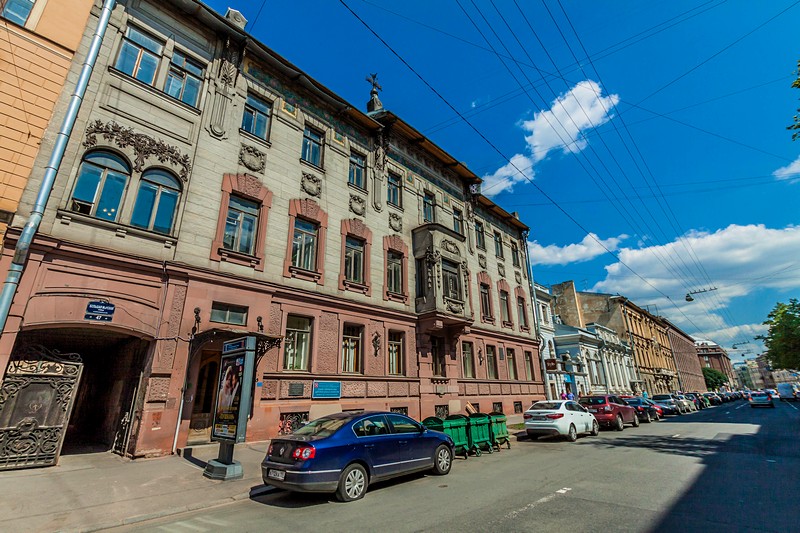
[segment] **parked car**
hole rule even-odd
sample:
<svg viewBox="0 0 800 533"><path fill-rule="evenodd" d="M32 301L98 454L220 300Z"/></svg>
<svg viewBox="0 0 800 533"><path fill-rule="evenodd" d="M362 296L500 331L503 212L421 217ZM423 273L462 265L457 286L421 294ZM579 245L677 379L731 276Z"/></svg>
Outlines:
<svg viewBox="0 0 800 533"><path fill-rule="evenodd" d="M689 412L693 409L693 404L689 400L680 397L676 394L658 394L653 396L653 400L660 403L662 401L668 400L672 400L675 404L680 412L679 414L683 414Z"/></svg>
<svg viewBox="0 0 800 533"><path fill-rule="evenodd" d="M779 392L775 389L769 388L771 389L764 389L764 393L765 392L769 394L771 398L775 399L779 399L781 397L780 396Z"/></svg>
<svg viewBox="0 0 800 533"><path fill-rule="evenodd" d="M665 414L663 409L662 406L656 403L649 399L645 398L644 397L644 401L653 407L657 411L659 420L663 418Z"/></svg>
<svg viewBox="0 0 800 533"><path fill-rule="evenodd" d="M772 398L767 392L761 391L755 391L751 392L749 401L751 408L758 406L765 406L774 408L775 406Z"/></svg>
<svg viewBox="0 0 800 533"><path fill-rule="evenodd" d="M634 427L639 427L639 419L633 407L626 404L624 400L612 395L603 395L599 396L585 396L580 398L579 403L592 413L601 426L612 427L619 431L624 430L624 424L630 423Z"/></svg>
<svg viewBox="0 0 800 533"><path fill-rule="evenodd" d="M671 398L657 400L655 399L651 400L661 407L663 411L663 415L681 415L684 413L675 400Z"/></svg>
<svg viewBox="0 0 800 533"><path fill-rule="evenodd" d="M273 440L262 463L262 477L265 484L298 492L334 492L340 501L352 501L362 498L370 483L415 472L429 471L439 475L449 474L454 453L454 443L450 436L427 428L403 414L383 412L333 413L312 421L287 436L282 436Z"/></svg>
<svg viewBox="0 0 800 533"><path fill-rule="evenodd" d="M777 390L779 394L782 401L797 401L800 396L800 393L795 385L791 383L778 383L777 386Z"/></svg>
<svg viewBox="0 0 800 533"><path fill-rule="evenodd" d="M674 394L673 396L677 397L677 400L682 403L686 412L695 412L699 409L692 399L682 394Z"/></svg>
<svg viewBox="0 0 800 533"><path fill-rule="evenodd" d="M660 418L656 408L641 397L631 397L625 399L625 402L636 410L637 415L641 421L649 423Z"/></svg>
<svg viewBox="0 0 800 533"><path fill-rule="evenodd" d="M697 410L701 410L705 408L705 403L699 394L693 393L687 393L684 395L694 403Z"/></svg>
<svg viewBox="0 0 800 533"><path fill-rule="evenodd" d="M595 417L577 402L569 400L554 400L550 401L540 401L533 404L523 415L524 423L527 435L531 437L548 436L566 436L569 441L573 442L577 440L578 434L586 434L597 435L599 431L599 425Z"/></svg>

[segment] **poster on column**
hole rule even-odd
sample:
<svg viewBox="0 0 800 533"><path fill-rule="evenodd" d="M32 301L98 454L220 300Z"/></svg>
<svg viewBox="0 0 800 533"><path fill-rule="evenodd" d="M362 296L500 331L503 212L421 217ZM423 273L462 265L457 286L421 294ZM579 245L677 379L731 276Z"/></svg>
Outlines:
<svg viewBox="0 0 800 533"><path fill-rule="evenodd" d="M241 400L243 378L245 363L245 357L241 353L222 357L212 436L214 438L235 440L237 436L237 429Z"/></svg>

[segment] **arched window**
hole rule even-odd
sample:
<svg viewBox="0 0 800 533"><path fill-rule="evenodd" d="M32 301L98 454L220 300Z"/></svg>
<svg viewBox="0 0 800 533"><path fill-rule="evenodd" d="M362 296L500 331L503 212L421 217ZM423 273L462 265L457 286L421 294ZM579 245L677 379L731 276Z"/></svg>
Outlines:
<svg viewBox="0 0 800 533"><path fill-rule="evenodd" d="M94 151L86 154L82 160L71 201L71 210L80 213L107 220L117 221L120 207L130 174L130 166L123 158L113 153L104 151Z"/></svg>
<svg viewBox="0 0 800 533"><path fill-rule="evenodd" d="M156 232L168 235L172 233L176 210L180 194L180 184L174 176L166 171L158 169L151 169L143 173L140 183L131 219L131 225Z"/></svg>

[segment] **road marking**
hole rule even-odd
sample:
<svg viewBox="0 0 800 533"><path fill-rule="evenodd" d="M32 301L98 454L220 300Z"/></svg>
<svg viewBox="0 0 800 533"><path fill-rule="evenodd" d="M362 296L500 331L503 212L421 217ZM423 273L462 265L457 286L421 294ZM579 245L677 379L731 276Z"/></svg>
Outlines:
<svg viewBox="0 0 800 533"><path fill-rule="evenodd" d="M766 460L766 462L771 463L775 463L778 461L774 460L768 460L770 459Z"/></svg>
<svg viewBox="0 0 800 533"><path fill-rule="evenodd" d="M796 410L797 412L798 408L793 405L792 404L787 402L786 405L787 405L792 408Z"/></svg>
<svg viewBox="0 0 800 533"><path fill-rule="evenodd" d="M539 499L517 510L513 511L509 513L504 516L505 519L512 519L516 518L519 514L523 513L532 509L538 505L548 502L555 498L559 494L564 494L571 490L571 488L563 488L558 490L554 493Z"/></svg>
<svg viewBox="0 0 800 533"><path fill-rule="evenodd" d="M743 404L737 407L736 408L737 410L742 408L748 405L749 404Z"/></svg>
<svg viewBox="0 0 800 533"><path fill-rule="evenodd" d="M671 437L672 438L676 438L680 436L680 434L676 434Z"/></svg>

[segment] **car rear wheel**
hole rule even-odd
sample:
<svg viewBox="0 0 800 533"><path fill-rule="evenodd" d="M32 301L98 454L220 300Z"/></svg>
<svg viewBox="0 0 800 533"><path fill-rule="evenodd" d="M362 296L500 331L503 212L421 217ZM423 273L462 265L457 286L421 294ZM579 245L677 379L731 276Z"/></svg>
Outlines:
<svg viewBox="0 0 800 533"><path fill-rule="evenodd" d="M452 465L452 454L450 448L445 445L440 445L436 450L434 456L434 465L433 472L438 475L445 475L449 473Z"/></svg>
<svg viewBox="0 0 800 533"><path fill-rule="evenodd" d="M632 427L639 427L640 423L639 419L638 414L634 413L634 415L632 423Z"/></svg>
<svg viewBox="0 0 800 533"><path fill-rule="evenodd" d="M648 423L651 423L652 421L652 420L651 416L649 412L650 411L646 412L646 417L645 421Z"/></svg>
<svg viewBox="0 0 800 533"><path fill-rule="evenodd" d="M624 429L624 423L623 419L621 415L617 415L615 429L618 431L623 431Z"/></svg>
<svg viewBox="0 0 800 533"><path fill-rule="evenodd" d="M571 424L568 431L567 438L570 442L575 442L577 439L577 432L575 427L574 424Z"/></svg>
<svg viewBox="0 0 800 533"><path fill-rule="evenodd" d="M343 502L348 502L357 500L363 497L367 489L368 483L368 479L365 468L359 464L351 464L342 472L336 494L337 498Z"/></svg>
<svg viewBox="0 0 800 533"><path fill-rule="evenodd" d="M599 431L600 431L599 425L595 419L592 423L592 427L591 434L592 436L596 436L599 435Z"/></svg>

